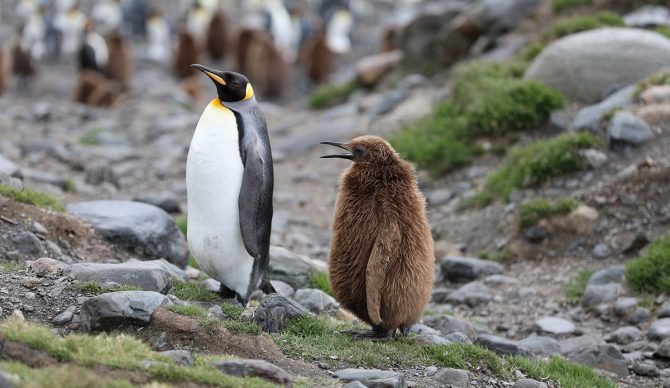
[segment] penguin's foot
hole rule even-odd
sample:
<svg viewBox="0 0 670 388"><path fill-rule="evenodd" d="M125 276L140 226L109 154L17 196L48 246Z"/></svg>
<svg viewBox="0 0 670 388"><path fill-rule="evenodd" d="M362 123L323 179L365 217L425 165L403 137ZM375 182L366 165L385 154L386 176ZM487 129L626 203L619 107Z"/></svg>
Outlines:
<svg viewBox="0 0 670 388"><path fill-rule="evenodd" d="M400 329L400 334L403 336L408 336L410 333L410 326L401 326Z"/></svg>
<svg viewBox="0 0 670 388"><path fill-rule="evenodd" d="M393 339L393 334L395 330L390 330L384 329L376 325L371 331L367 330L353 330L355 329L340 331L344 334L349 334L358 339L365 339L375 341L385 341Z"/></svg>
<svg viewBox="0 0 670 388"><path fill-rule="evenodd" d="M237 295L236 291L231 290L222 284L221 283L220 288L218 294L223 299L231 299L236 297Z"/></svg>
<svg viewBox="0 0 670 388"><path fill-rule="evenodd" d="M260 290L265 294L270 294L277 293L276 291L270 282L271 281L264 280L263 281L260 286Z"/></svg>

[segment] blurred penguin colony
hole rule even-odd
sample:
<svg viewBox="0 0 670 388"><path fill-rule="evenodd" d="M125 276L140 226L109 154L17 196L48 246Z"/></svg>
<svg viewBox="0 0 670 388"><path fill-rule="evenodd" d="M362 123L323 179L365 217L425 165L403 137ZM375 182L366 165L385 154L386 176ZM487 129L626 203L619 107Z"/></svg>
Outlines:
<svg viewBox="0 0 670 388"><path fill-rule="evenodd" d="M191 64L207 62L246 74L263 97L278 97L293 78L293 71L304 71L305 76L315 83L327 82L333 70L333 63L338 55L346 55L351 49L351 35L354 21L349 0L177 0L173 1L121 0L80 1L74 0L18 0L8 21L16 28L9 50L0 46L0 92L6 87L8 76L16 77L18 87L30 88L33 78L43 64L53 61L66 61L79 68L79 78L73 89L73 100L93 106L111 106L127 100L132 89L131 80L134 61L149 61L162 66L169 66L183 90L195 100L200 99L200 80ZM4 24L8 20L4 6Z"/></svg>

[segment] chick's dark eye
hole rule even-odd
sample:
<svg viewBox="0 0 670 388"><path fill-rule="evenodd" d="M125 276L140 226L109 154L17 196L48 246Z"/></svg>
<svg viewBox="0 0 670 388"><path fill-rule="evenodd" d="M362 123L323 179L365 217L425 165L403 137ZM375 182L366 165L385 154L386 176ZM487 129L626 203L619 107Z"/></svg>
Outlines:
<svg viewBox="0 0 670 388"><path fill-rule="evenodd" d="M366 155L367 154L367 150L365 148L361 147L355 147L353 150L353 154L358 157L362 157Z"/></svg>

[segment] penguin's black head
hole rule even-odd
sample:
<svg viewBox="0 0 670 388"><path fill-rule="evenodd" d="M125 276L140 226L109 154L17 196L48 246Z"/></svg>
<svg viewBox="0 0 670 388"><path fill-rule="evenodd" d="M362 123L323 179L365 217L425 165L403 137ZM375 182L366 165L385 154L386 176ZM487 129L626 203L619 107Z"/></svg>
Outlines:
<svg viewBox="0 0 670 388"><path fill-rule="evenodd" d="M254 95L253 89L247 78L240 73L224 71L220 71L209 68L199 64L193 64L191 66L201 71L211 79L216 86L219 100L222 102L236 102L246 100L252 98Z"/></svg>

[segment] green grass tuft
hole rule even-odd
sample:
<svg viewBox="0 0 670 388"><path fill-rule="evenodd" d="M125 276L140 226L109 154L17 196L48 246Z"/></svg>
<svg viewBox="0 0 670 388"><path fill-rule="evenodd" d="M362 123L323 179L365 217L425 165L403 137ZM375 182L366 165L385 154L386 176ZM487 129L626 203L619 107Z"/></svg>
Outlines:
<svg viewBox="0 0 670 388"><path fill-rule="evenodd" d="M225 314L230 317L236 319L238 319L242 313L242 312L246 311L244 307L235 306L229 303L222 303L220 306Z"/></svg>
<svg viewBox="0 0 670 388"><path fill-rule="evenodd" d="M10 340L22 342L32 348L45 352L61 361L71 362L90 369L98 364L116 369L138 370L154 378L176 383L189 382L206 385L229 387L270 387L275 385L257 378L238 378L227 375L219 371L209 363L195 362L192 367L178 366L169 358L152 351L148 345L137 339L125 334L115 334L111 335L103 334L92 336L80 334L71 334L66 337L56 336L49 328L18 319L7 319L0 326L0 336ZM143 366L139 363L146 360L155 361L149 367Z"/></svg>
<svg viewBox="0 0 670 388"><path fill-rule="evenodd" d="M591 277L593 275L593 271L588 269L583 269L578 273L578 277L572 281L568 283L565 287L565 294L567 302L574 304L579 302L583 295L587 285L588 281Z"/></svg>
<svg viewBox="0 0 670 388"><path fill-rule="evenodd" d="M332 296L333 295L331 287L329 282L328 273L324 272L313 272L310 277L311 286L324 292Z"/></svg>
<svg viewBox="0 0 670 388"><path fill-rule="evenodd" d="M324 85L317 88L310 97L308 103L312 109L322 109L342 103L359 87L358 83L354 80L348 82L337 84Z"/></svg>
<svg viewBox="0 0 670 388"><path fill-rule="evenodd" d="M657 26L652 30L664 36L669 39L670 39L670 27L666 26Z"/></svg>
<svg viewBox="0 0 670 388"><path fill-rule="evenodd" d="M168 308L169 310L179 314L193 317L197 318L204 319L208 317L208 311L201 306L193 305L170 305Z"/></svg>
<svg viewBox="0 0 670 388"><path fill-rule="evenodd" d="M61 212L65 210L63 201L60 199L47 193L34 191L29 189L17 189L0 183L0 195L12 198L17 201L28 204L34 205L41 208Z"/></svg>
<svg viewBox="0 0 670 388"><path fill-rule="evenodd" d="M670 85L670 71L665 70L654 74L639 82L635 85L634 98L638 100L641 94L647 89L652 86L659 85Z"/></svg>
<svg viewBox="0 0 670 388"><path fill-rule="evenodd" d="M576 364L560 357L553 357L546 361L532 361L526 358L520 357L511 357L506 359L508 365L513 369L518 369L530 378L542 381L550 380L548 381L559 382L550 385L557 386L575 388L581 387L600 388L617 388L616 383L600 375L593 369L586 366Z"/></svg>
<svg viewBox="0 0 670 388"><path fill-rule="evenodd" d="M487 250L483 250L478 253L477 257L483 260L487 260L497 262L502 262L506 261L510 259L512 255L510 251L506 249L496 251L492 252Z"/></svg>
<svg viewBox="0 0 670 388"><path fill-rule="evenodd" d="M592 5L594 0L552 0L552 8L554 12L562 12L562 11L582 6Z"/></svg>
<svg viewBox="0 0 670 388"><path fill-rule="evenodd" d="M139 287L130 285L120 285L116 287L103 288L98 282L94 281L89 281L76 284L75 287L84 293L96 295L107 293L122 291L139 291L143 290Z"/></svg>
<svg viewBox="0 0 670 388"><path fill-rule="evenodd" d="M439 104L431 114L404 128L389 139L398 152L422 168L426 168L434 175L439 175L470 163L473 158L483 151L474 143L477 138L485 136L512 136L515 132L536 128L548 119L550 112L563 106L565 102L562 96L554 90L535 81L522 79L526 64L519 62L505 64L497 63L474 63L459 67L454 74L453 92L450 99Z"/></svg>
<svg viewBox="0 0 670 388"><path fill-rule="evenodd" d="M260 327L250 322L246 322L235 320L223 320L222 323L225 328L231 332L237 334L245 334L256 335L254 336L260 335L262 331Z"/></svg>
<svg viewBox="0 0 670 388"><path fill-rule="evenodd" d="M509 152L503 161L501 167L488 176L483 189L474 200L477 204L484 205L496 198L506 200L511 192L515 189L540 185L555 177L582 170L587 166L577 151L581 149L598 146L601 142L591 134L584 132L579 133L568 133L546 140L539 140L522 147L515 148Z"/></svg>
<svg viewBox="0 0 670 388"><path fill-rule="evenodd" d="M102 376L84 368L67 364L42 368L37 368L33 369L25 365L18 362L8 362L4 361L0 363L0 368L5 372L17 375L21 378L21 382L20 386L26 388L51 387L86 388L93 387L116 388L129 388L136 387L130 381L118 378L113 378Z"/></svg>
<svg viewBox="0 0 670 388"><path fill-rule="evenodd" d="M522 204L518 211L518 223L519 227L524 228L531 226L535 224L542 219L550 218L554 216L568 214L578 206L578 202L571 198L564 197L554 201L544 198L535 198Z"/></svg>
<svg viewBox="0 0 670 388"><path fill-rule="evenodd" d="M188 218L186 214L182 214L174 218L174 220L175 224L185 237L187 236L187 232Z"/></svg>
<svg viewBox="0 0 670 388"><path fill-rule="evenodd" d="M1 263L0 264L0 269L4 272L16 272L24 269L25 265L22 263L7 262L3 262Z"/></svg>
<svg viewBox="0 0 670 388"><path fill-rule="evenodd" d="M607 26L616 26L621 27L625 25L623 19L618 15L608 11L604 11L593 15L581 15L557 20L551 28L550 36L554 39L579 32L595 29Z"/></svg>
<svg viewBox="0 0 670 388"><path fill-rule="evenodd" d="M81 137L79 141L80 144L86 146L98 146L101 144L98 135L105 130L99 127L93 128L84 133Z"/></svg>
<svg viewBox="0 0 670 388"><path fill-rule="evenodd" d="M519 56L523 61L530 62L533 60L544 50L545 46L543 43L537 42L533 42L526 45L519 55Z"/></svg>
<svg viewBox="0 0 670 388"><path fill-rule="evenodd" d="M626 264L625 278L628 286L634 291L644 293L657 293L662 292L670 295L670 234L669 232L652 243L647 249L645 253L633 259L629 260Z"/></svg>
<svg viewBox="0 0 670 388"><path fill-rule="evenodd" d="M184 301L215 301L220 299L217 294L208 290L202 285L199 283L176 281L173 281L173 294L181 300Z"/></svg>

